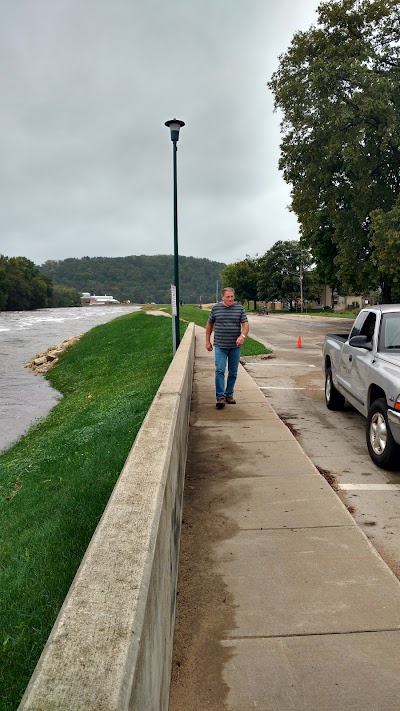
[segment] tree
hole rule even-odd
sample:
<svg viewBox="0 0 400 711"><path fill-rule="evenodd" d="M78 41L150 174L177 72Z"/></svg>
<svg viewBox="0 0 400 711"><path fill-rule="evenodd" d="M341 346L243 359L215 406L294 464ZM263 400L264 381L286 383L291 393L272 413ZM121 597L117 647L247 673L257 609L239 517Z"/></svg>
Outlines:
<svg viewBox="0 0 400 711"><path fill-rule="evenodd" d="M35 264L25 257L10 257L0 256L0 308L6 310L26 310L47 307L52 293L53 287L51 278L45 275L41 275Z"/></svg>
<svg viewBox="0 0 400 711"><path fill-rule="evenodd" d="M51 298L49 302L49 306L55 308L81 306L80 298L80 294L77 290L60 285L54 285L53 292Z"/></svg>
<svg viewBox="0 0 400 711"><path fill-rule="evenodd" d="M256 308L257 290L258 268L257 261L247 255L245 259L228 265L224 268L221 274L222 284L223 287L230 287L234 288L236 297L239 301L254 301L254 309Z"/></svg>
<svg viewBox="0 0 400 711"><path fill-rule="evenodd" d="M10 257L8 261L9 288L8 292L7 305L7 310L27 310L46 307L48 304L48 298L51 294L52 286L51 280L47 277L42 276L37 268L32 261L24 257Z"/></svg>
<svg viewBox="0 0 400 711"><path fill-rule="evenodd" d="M259 259L258 294L260 299L267 301L279 300L287 302L291 309L301 298L300 279L300 267L302 267L303 283L303 299L311 299L316 297L315 279L308 274L311 268L312 260L309 252L299 241L277 241L270 250L266 252L264 256Z"/></svg>
<svg viewBox="0 0 400 711"><path fill-rule="evenodd" d="M304 236L302 243L309 246L312 252L316 265L314 273L316 281L320 284L326 284L331 288L332 300L331 306L333 309L334 303L334 292L340 292L341 290L336 267L335 262L338 252L337 248L333 240L334 230L333 226L325 219L323 214L321 214L319 228L315 233L310 233Z"/></svg>
<svg viewBox="0 0 400 711"><path fill-rule="evenodd" d="M400 193L400 45L399 41L400 23L397 0L338 0L321 3L318 9L318 24L307 31L296 33L286 54L280 57L279 69L274 73L269 84L274 94L276 108L283 112L280 167L286 180L291 186L292 208L300 222L302 239L310 246L319 271L330 274L329 281L349 291L358 293L382 283L390 293L390 278L379 266L376 241L370 239L371 214L378 209L388 212L392 209ZM330 265L333 261L335 276Z"/></svg>
<svg viewBox="0 0 400 711"><path fill-rule="evenodd" d="M11 282L9 274L8 263L8 258L3 255L0 255L0 310L6 310L8 300L8 296L11 286Z"/></svg>
<svg viewBox="0 0 400 711"><path fill-rule="evenodd" d="M399 292L400 288L400 198L398 198L392 209L385 213L381 208L371 213L371 220L370 229L371 241L375 248L373 256L373 260L383 283L388 282L391 288Z"/></svg>

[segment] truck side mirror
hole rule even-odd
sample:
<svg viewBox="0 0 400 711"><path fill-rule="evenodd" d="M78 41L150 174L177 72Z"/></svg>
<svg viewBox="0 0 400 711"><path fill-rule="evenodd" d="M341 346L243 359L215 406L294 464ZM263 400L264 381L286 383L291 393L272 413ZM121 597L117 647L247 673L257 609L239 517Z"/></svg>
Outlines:
<svg viewBox="0 0 400 711"><path fill-rule="evenodd" d="M358 335L350 338L349 343L349 345L355 347L359 348L363 348L369 351L372 351L372 343L368 338L366 335Z"/></svg>

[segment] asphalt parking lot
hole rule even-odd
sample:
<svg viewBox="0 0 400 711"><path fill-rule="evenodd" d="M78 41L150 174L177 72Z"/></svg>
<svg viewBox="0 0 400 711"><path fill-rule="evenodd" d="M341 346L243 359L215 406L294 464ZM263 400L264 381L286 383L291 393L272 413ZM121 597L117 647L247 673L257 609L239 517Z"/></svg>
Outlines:
<svg viewBox="0 0 400 711"><path fill-rule="evenodd" d="M246 358L245 367L281 419L286 423L314 464L328 480L348 507L358 524L396 575L400 578L400 472L385 471L375 466L368 455L365 436L365 419L349 405L343 412L331 412L325 407L324 392L324 376L322 370L322 347L326 333L348 333L353 322L341 319L278 315L266 316L249 315L251 335L273 349L273 357L268 359L258 358ZM301 347L297 347L299 336L301 340Z"/></svg>

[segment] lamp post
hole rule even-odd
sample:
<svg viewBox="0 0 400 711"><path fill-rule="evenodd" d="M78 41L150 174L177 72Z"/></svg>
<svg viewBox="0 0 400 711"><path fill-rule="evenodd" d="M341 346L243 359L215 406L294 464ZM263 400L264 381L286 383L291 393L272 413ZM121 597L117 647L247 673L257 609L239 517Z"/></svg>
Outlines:
<svg viewBox="0 0 400 711"><path fill-rule="evenodd" d="M184 121L173 119L165 122L165 125L170 128L171 140L173 144L173 172L174 194L174 282L175 304L172 302L172 314L174 325L173 334L174 332L174 355L180 343L179 307L180 303L179 284L178 242L177 198L177 143L179 139L179 129L185 125Z"/></svg>

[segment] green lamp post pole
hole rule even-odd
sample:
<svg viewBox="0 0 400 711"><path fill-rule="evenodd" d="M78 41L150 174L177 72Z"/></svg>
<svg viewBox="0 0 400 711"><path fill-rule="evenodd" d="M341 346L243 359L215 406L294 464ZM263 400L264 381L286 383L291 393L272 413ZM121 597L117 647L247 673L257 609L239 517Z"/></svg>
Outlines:
<svg viewBox="0 0 400 711"><path fill-rule="evenodd" d="M172 302L172 314L174 322L174 354L180 343L179 304L180 306L179 282L178 241L178 226L177 203L177 143L179 139L179 129L185 125L184 121L173 119L165 122L165 125L170 128L171 138L173 145L173 171L174 193L174 198L173 202L174 206L174 270L175 304Z"/></svg>

